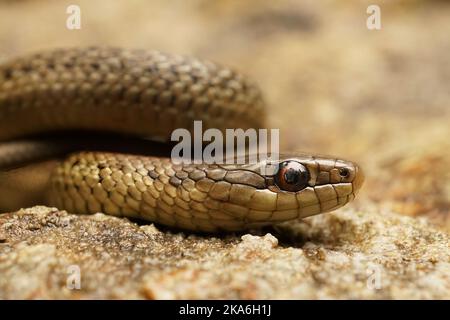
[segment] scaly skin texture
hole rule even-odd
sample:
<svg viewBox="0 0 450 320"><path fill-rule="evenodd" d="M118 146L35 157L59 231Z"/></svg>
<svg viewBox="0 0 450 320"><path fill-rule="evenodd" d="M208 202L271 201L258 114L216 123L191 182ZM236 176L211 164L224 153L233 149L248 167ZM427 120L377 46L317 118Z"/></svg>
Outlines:
<svg viewBox="0 0 450 320"><path fill-rule="evenodd" d="M220 67L210 62L202 62L196 59L164 54L156 51L126 50L106 48L85 48L49 51L17 59L0 66L0 119L2 126L0 133L0 140L6 140L44 131L75 129L93 129L145 136L160 140L167 141L175 128L192 128L194 120L203 120L203 129L212 128L258 128L264 126L264 108L258 88L246 79L229 69Z"/></svg>
<svg viewBox="0 0 450 320"><path fill-rule="evenodd" d="M229 69L195 59L137 50L87 48L50 51L18 59L0 67L0 139L5 141L37 133L58 130L94 130L111 131L167 141L175 128L186 128L192 131L193 120L203 120L203 128L264 128L264 108L258 88L248 80ZM264 171L266 163L262 161L252 165L239 165L173 164L170 159L108 152L80 152L72 155L52 172L46 198L47 203L72 212L85 214L100 212L120 216L134 217L184 229L204 232L237 231L304 217L336 209L352 200L363 183L363 175L357 164L337 159L304 155L280 156L277 164L288 160L298 162L308 169L309 177L307 186L298 191L285 191L277 185L274 173ZM7 149L11 155L11 143Z"/></svg>

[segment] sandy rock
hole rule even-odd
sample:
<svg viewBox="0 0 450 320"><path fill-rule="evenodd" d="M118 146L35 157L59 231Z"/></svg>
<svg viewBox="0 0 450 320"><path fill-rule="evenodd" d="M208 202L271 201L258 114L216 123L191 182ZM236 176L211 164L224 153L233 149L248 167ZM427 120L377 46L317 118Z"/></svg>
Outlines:
<svg viewBox="0 0 450 320"><path fill-rule="evenodd" d="M450 240L448 234L435 229L423 219L401 216L370 205L365 212L347 209L253 233L215 236L188 235L167 230L162 231L153 225L139 225L124 219L104 215L80 216L44 207L36 207L0 215L0 298L95 298L199 299L220 298L263 299L369 298L450 299Z"/></svg>

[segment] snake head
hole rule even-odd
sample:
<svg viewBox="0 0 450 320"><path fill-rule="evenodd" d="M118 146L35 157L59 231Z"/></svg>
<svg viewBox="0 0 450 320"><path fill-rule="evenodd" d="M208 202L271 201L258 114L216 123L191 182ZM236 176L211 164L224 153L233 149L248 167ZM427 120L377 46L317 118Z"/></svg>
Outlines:
<svg viewBox="0 0 450 320"><path fill-rule="evenodd" d="M245 217L246 224L250 226L257 226L301 218L334 210L343 206L354 199L364 180L364 175L360 167L353 162L325 157L320 157L304 155L280 155L276 161L266 160L250 165L236 165L232 167L227 167L228 175L237 177L232 182L235 189L240 191L230 194L229 201L235 205L243 206L249 209Z"/></svg>

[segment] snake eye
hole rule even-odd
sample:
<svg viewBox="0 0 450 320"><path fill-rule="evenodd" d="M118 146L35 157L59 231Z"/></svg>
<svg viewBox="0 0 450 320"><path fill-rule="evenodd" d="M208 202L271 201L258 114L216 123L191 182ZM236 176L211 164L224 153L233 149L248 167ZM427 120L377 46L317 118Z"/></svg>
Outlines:
<svg viewBox="0 0 450 320"><path fill-rule="evenodd" d="M292 192L296 192L301 190L305 188L308 184L309 177L309 173L305 166L295 161L285 161L280 163L278 172L275 178L275 182L278 187L283 190Z"/></svg>
<svg viewBox="0 0 450 320"><path fill-rule="evenodd" d="M341 177L346 178L350 175L350 172L348 168L342 167L344 168L340 168L339 171L339 173Z"/></svg>

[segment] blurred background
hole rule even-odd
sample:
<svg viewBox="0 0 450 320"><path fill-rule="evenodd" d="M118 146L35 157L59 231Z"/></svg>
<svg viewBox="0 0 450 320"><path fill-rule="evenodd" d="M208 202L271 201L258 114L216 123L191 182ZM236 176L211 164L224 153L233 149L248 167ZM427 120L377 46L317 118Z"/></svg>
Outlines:
<svg viewBox="0 0 450 320"><path fill-rule="evenodd" d="M143 0L87 1L15 0L0 2L0 62L11 57L49 48L94 45L103 45L150 49L197 56L230 66L253 78L261 86L269 111L269 128L280 128L281 149L287 151L302 151L334 155L356 161L365 169L366 183L355 205L362 209L374 203L382 210L390 210L406 215L427 217L442 229L450 230L450 5L447 1L372 1L317 1L203 0L147 1ZM370 4L377 4L381 9L381 30L367 30L366 21L369 16L366 11ZM81 30L66 29L67 7L74 4L81 8Z"/></svg>

